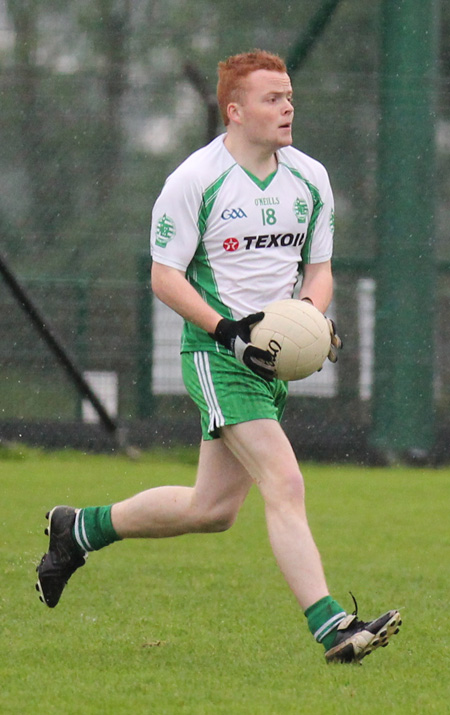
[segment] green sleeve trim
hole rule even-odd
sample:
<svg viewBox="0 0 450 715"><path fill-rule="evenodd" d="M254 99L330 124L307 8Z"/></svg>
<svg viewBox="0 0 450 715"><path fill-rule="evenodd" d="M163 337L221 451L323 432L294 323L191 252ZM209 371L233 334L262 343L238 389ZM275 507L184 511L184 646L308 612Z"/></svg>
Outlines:
<svg viewBox="0 0 450 715"><path fill-rule="evenodd" d="M219 193L220 189L228 175L236 164L233 164L205 190L202 196L198 218L198 225L200 241L206 230L208 218L213 208L216 199Z"/></svg>
<svg viewBox="0 0 450 715"><path fill-rule="evenodd" d="M312 242L317 221L324 205L318 189L295 169L286 164L283 164L289 171L306 185L310 191L313 201L313 209L307 232L307 236L301 251L302 261L305 263L309 263L310 259Z"/></svg>
<svg viewBox="0 0 450 715"><path fill-rule="evenodd" d="M186 278L196 290L206 303L215 309L218 313L224 317L232 318L231 310L222 301L216 280L203 240L207 227L208 220L222 185L233 168L236 164L230 167L209 186L203 193L198 216L198 229L199 233L197 249L186 271ZM213 349L216 344L207 333L191 323L185 321L182 338L182 350L201 349Z"/></svg>

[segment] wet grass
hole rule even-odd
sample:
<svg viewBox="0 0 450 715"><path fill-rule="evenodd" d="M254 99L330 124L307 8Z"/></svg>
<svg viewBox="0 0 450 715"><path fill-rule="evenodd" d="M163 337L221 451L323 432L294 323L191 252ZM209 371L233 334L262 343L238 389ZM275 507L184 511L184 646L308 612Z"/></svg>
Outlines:
<svg viewBox="0 0 450 715"><path fill-rule="evenodd" d="M449 632L448 583L450 469L383 469L317 465L304 465L310 523L323 557L331 592L347 609L353 608L348 590L357 595L361 618L373 617L392 607L401 608L404 626L388 648L379 650L358 666L325 665L322 648L312 640L304 618L277 569L267 541L261 498L253 489L233 529L220 535L196 535L157 541L126 541L91 555L86 566L75 575L56 610L45 609L34 590L35 566L46 547L44 512L58 502L78 505L110 503L140 490L164 483L191 484L196 475L191 453L145 454L136 462L122 457L88 456L72 452L50 454L17 448L3 448L0 455L0 479L3 509L0 524L1 579L0 606L0 712L5 713L141 713L197 715L265 715L367 713L443 713L448 711Z"/></svg>

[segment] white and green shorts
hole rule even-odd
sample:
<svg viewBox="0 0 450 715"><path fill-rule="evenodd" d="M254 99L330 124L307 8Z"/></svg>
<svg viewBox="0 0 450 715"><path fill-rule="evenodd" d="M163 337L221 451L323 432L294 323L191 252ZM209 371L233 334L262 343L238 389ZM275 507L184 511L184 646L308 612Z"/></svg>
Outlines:
<svg viewBox="0 0 450 715"><path fill-rule="evenodd" d="M208 440L220 437L220 427L260 419L270 419L281 420L287 397L287 384L279 379L269 382L259 377L233 357L216 352L199 351L182 353L182 371L184 383L189 394L200 410L203 439Z"/></svg>

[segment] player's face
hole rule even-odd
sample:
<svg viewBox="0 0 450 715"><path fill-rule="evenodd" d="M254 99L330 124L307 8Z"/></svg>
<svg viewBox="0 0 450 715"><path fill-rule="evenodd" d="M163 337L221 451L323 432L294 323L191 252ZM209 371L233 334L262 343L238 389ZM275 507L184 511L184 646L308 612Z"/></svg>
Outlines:
<svg viewBox="0 0 450 715"><path fill-rule="evenodd" d="M265 147L271 151L292 144L292 124L294 111L292 103L292 88L290 78L286 73L263 70L258 70L253 72L245 78L245 92L243 93L242 104L237 104L236 109L238 120L244 131L247 141Z"/></svg>

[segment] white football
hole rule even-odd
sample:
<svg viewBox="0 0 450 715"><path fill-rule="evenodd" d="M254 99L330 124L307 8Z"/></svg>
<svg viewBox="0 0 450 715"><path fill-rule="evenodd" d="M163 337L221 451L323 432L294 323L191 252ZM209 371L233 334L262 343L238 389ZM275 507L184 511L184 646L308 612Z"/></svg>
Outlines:
<svg viewBox="0 0 450 715"><path fill-rule="evenodd" d="M263 309L265 315L262 321L254 325L251 331L251 342L256 346L272 353L275 366L276 378L287 381L293 381L305 378L321 368L330 350L331 342L331 336L327 321L323 314L309 302L296 299L287 299L272 303Z"/></svg>

